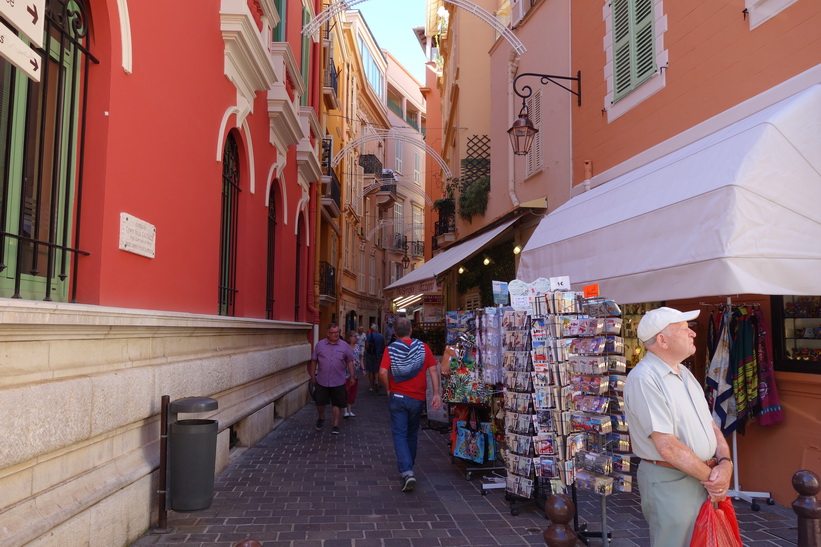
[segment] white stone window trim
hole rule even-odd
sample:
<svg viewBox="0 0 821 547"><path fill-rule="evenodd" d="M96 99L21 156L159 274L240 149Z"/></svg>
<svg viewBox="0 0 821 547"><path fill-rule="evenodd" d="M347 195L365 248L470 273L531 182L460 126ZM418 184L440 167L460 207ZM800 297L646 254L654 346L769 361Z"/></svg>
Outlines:
<svg viewBox="0 0 821 547"><path fill-rule="evenodd" d="M798 0L745 0L745 5L748 15L750 30L754 29L780 13L782 11L796 2Z"/></svg>
<svg viewBox="0 0 821 547"><path fill-rule="evenodd" d="M604 100L604 109L607 113L608 124L612 122L665 87L666 83L666 68L668 64L668 52L664 47L663 37L667 30L667 19L663 7L663 0L655 0L653 5L654 15L654 30L655 58L657 69L656 73L629 93L614 103L615 93L614 79L612 9L610 0L605 0L602 14L607 29L603 41L603 46L606 56L606 63L604 67L604 75L607 85L607 93Z"/></svg>

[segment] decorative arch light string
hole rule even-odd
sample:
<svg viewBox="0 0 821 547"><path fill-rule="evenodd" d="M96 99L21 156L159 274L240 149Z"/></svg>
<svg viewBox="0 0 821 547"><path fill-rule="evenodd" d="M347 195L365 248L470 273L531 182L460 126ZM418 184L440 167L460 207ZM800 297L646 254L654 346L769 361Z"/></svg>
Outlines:
<svg viewBox="0 0 821 547"><path fill-rule="evenodd" d="M444 0L444 2L455 5L476 16L495 30L511 45L519 56L527 52L525 46L507 26L497 19L495 15L469 0ZM321 26L333 17L357 4L364 2L366 0L342 0L331 4L304 26L302 32L304 36L312 36L319 32Z"/></svg>

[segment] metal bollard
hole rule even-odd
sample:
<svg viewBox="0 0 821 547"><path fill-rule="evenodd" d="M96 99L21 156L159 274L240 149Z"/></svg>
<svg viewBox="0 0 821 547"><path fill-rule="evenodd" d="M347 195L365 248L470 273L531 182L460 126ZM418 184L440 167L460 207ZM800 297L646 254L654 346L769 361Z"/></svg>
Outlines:
<svg viewBox="0 0 821 547"><path fill-rule="evenodd" d="M570 522L573 518L575 511L575 507L571 499L567 496L563 494L553 494L547 500L545 504L545 515L552 522L544 532L543 537L548 547L574 547L577 543L577 537Z"/></svg>
<svg viewBox="0 0 821 547"><path fill-rule="evenodd" d="M816 497L821 489L818 475L808 470L800 470L793 475L792 485L799 495L792 505L793 510L798 517L798 547L821 547L821 505Z"/></svg>

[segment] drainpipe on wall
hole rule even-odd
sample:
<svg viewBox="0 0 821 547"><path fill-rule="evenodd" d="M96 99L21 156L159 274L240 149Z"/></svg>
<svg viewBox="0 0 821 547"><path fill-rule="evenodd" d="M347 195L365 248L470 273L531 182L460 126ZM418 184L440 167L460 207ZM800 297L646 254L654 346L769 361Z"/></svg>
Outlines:
<svg viewBox="0 0 821 547"><path fill-rule="evenodd" d="M507 119L512 120L517 116L515 109L515 97L513 89L513 83L518 67L520 60L518 55L515 50L512 49L508 65L508 114ZM519 207L520 201L515 190L515 156L511 147L507 147L509 156L508 163L508 172L509 194L514 207Z"/></svg>

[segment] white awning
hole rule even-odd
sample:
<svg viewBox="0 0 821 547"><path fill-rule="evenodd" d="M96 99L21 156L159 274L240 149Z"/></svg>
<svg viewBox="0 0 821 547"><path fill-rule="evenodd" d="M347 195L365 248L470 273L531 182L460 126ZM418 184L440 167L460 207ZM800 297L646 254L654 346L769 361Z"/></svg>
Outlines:
<svg viewBox="0 0 821 547"><path fill-rule="evenodd" d="M598 282L602 295L627 303L746 293L763 294L821 294L821 85L817 85L657 160L569 200L542 220L521 254L518 278L524 281L568 275L574 289Z"/></svg>
<svg viewBox="0 0 821 547"><path fill-rule="evenodd" d="M383 291L386 298L391 299L396 297L435 292L435 278L457 264L477 253L514 223L519 218L517 217L461 243L452 246L434 257L430 260L385 288Z"/></svg>

